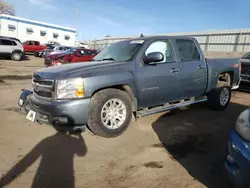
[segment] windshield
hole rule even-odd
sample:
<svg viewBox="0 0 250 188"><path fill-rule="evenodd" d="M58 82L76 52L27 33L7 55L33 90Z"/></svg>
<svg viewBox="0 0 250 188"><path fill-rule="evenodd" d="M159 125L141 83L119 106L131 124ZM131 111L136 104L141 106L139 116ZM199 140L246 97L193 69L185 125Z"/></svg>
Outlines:
<svg viewBox="0 0 250 188"><path fill-rule="evenodd" d="M250 52L249 52L243 56L242 59L250 59Z"/></svg>
<svg viewBox="0 0 250 188"><path fill-rule="evenodd" d="M131 60L141 46L144 41L142 40L125 40L127 41L123 41L115 43L107 47L100 52L93 60L96 61L108 60L119 61L127 61Z"/></svg>

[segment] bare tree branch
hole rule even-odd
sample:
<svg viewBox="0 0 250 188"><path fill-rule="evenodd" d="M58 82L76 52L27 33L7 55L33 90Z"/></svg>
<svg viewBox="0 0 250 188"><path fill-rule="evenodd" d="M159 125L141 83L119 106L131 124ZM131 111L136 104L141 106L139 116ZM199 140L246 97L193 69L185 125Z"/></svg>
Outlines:
<svg viewBox="0 0 250 188"><path fill-rule="evenodd" d="M15 15L15 10L12 5L11 5L7 3L3 0L0 0L0 14L2 14Z"/></svg>

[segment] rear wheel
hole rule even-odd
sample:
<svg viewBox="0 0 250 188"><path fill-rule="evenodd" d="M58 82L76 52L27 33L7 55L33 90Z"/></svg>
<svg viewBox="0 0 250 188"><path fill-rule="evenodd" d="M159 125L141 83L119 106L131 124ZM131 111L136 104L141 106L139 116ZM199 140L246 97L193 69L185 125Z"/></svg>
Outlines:
<svg viewBox="0 0 250 188"><path fill-rule="evenodd" d="M208 102L210 106L213 110L219 110L221 111L226 109L230 101L231 97L231 87L227 86L223 86L215 89L208 94Z"/></svg>
<svg viewBox="0 0 250 188"><path fill-rule="evenodd" d="M13 52L11 55L11 59L15 61L17 61L21 60L22 56L20 52Z"/></svg>
<svg viewBox="0 0 250 188"><path fill-rule="evenodd" d="M89 117L88 126L91 131L96 134L103 137L114 137L118 136L124 132L127 128L131 122L132 118L132 108L130 96L124 91L116 89L106 89L96 93L91 99L89 110Z"/></svg>

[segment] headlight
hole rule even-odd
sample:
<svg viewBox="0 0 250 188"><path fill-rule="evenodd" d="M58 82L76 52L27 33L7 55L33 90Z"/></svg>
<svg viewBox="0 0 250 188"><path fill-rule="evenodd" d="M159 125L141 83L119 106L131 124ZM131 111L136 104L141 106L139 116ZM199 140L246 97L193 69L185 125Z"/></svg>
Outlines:
<svg viewBox="0 0 250 188"><path fill-rule="evenodd" d="M244 111L238 116L235 127L235 129L240 136L244 139L248 141L250 141L250 124L249 120L250 110L248 109Z"/></svg>
<svg viewBox="0 0 250 188"><path fill-rule="evenodd" d="M70 79L58 80L57 84L57 88L56 93L57 95L57 99L64 99L79 98L84 97L84 93L83 80L82 78L74 78Z"/></svg>

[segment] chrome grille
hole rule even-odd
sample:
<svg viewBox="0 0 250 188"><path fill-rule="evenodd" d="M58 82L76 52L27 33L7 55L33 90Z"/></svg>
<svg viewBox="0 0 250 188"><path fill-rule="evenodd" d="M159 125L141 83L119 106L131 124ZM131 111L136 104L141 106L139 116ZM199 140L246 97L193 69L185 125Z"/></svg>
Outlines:
<svg viewBox="0 0 250 188"><path fill-rule="evenodd" d="M53 98L54 88L54 80L42 79L41 78L37 79L38 78L33 77L32 82L33 90L34 94L35 94L40 97L48 99L52 99Z"/></svg>

